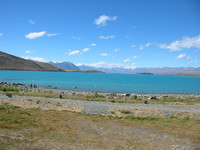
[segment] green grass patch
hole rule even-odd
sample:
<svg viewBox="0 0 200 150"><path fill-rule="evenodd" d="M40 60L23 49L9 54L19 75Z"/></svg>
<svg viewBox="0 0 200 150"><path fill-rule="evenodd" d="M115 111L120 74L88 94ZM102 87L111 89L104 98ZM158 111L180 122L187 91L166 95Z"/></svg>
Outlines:
<svg viewBox="0 0 200 150"><path fill-rule="evenodd" d="M0 91L7 92L11 91L15 92L19 92L19 89L14 87L7 87L1 86L0 89Z"/></svg>
<svg viewBox="0 0 200 150"><path fill-rule="evenodd" d="M20 128L29 124L29 120L31 122L29 118L30 118L31 114L27 112L24 112L20 107L7 104L8 103L4 103L6 104L0 105L0 128L13 129L15 129Z"/></svg>
<svg viewBox="0 0 200 150"><path fill-rule="evenodd" d="M0 91L7 92L11 91L14 92L19 92L19 89L14 87L9 87L1 86L0 89Z"/></svg>
<svg viewBox="0 0 200 150"><path fill-rule="evenodd" d="M126 114L131 114L132 112L128 110L122 110L119 112Z"/></svg>

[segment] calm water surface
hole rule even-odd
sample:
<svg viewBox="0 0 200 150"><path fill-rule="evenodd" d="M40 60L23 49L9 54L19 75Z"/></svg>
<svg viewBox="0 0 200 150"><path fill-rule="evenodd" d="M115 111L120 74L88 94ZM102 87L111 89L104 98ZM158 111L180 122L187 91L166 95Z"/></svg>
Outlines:
<svg viewBox="0 0 200 150"><path fill-rule="evenodd" d="M169 93L174 94L181 93L196 94L200 94L200 77L178 76L151 75L147 75L121 74L107 74L89 73L67 72L46 72L24 71L0 71L0 82L16 83L31 84L36 84L37 86L48 87L48 86L55 87L62 89L75 90L71 87L76 86L78 91L95 91L108 92L131 93L150 93L154 94Z"/></svg>

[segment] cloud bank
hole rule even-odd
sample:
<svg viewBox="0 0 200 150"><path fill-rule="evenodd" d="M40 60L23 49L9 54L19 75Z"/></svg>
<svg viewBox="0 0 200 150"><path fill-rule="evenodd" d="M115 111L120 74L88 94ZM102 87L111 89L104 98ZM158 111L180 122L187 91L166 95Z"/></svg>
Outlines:
<svg viewBox="0 0 200 150"><path fill-rule="evenodd" d="M184 37L180 40L173 41L172 43L168 44L159 44L158 46L161 48L165 49L169 49L171 51L181 51L182 49L189 48L200 48L200 34L199 36L193 37L191 38L186 36Z"/></svg>

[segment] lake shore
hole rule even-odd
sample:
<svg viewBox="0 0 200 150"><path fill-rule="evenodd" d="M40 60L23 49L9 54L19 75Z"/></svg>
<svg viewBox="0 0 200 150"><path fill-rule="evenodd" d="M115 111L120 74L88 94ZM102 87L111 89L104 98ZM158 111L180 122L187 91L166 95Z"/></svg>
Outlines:
<svg viewBox="0 0 200 150"><path fill-rule="evenodd" d="M80 92L56 89L52 88L42 88L35 85L11 84L13 85L3 83L4 87L0 94L0 147L7 149L11 148L26 149L73 149L77 150L81 147L88 149L147 149L151 150L168 149L185 149L192 150L200 147L199 142L200 137L198 133L199 129L200 111L200 95L182 94L169 95L163 94L156 95L146 94L148 95L135 94L125 95L121 93Z"/></svg>
<svg viewBox="0 0 200 150"><path fill-rule="evenodd" d="M183 95L190 96L200 96L200 94L180 93L162 93L158 94L154 93L150 94L144 93L135 93L125 92L127 93L110 92L92 91L80 91L79 92L78 87L74 86L70 88L73 90L64 89L60 89L57 87L52 87L50 84L48 87L44 87L38 86L34 84L30 84L14 83L0 82L0 87L14 87L19 89L23 91L52 91L56 93L65 93L72 94L74 93L79 95L82 94L82 95L87 94L93 94L97 92L102 95L104 96L108 96L113 95L121 97L127 97L136 95L141 96L139 95L148 96L153 96L151 95L158 96L185 96Z"/></svg>
<svg viewBox="0 0 200 150"><path fill-rule="evenodd" d="M48 88L38 87L34 84L28 85L17 83L9 83L1 82L0 85L0 94L2 94L11 93L12 95L21 96L28 96L39 97L52 98L69 99L73 100L94 101L101 102L122 103L126 103L153 104L161 104L186 105L193 105L200 104L200 94L146 94L124 93L112 93L92 92L88 92L72 90L64 90L50 87Z"/></svg>

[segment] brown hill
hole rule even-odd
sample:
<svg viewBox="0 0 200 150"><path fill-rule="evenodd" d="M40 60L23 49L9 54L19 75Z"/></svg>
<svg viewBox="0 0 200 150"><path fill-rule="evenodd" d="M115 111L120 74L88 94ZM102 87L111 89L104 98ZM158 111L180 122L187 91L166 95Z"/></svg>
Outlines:
<svg viewBox="0 0 200 150"><path fill-rule="evenodd" d="M0 70L15 70L38 71L54 71L58 72L59 71L64 71L61 69L59 69L49 64L41 62L39 62L28 60L18 57L5 53L1 51L0 52Z"/></svg>

